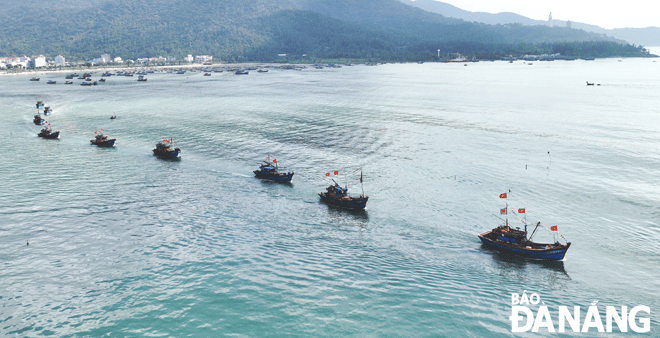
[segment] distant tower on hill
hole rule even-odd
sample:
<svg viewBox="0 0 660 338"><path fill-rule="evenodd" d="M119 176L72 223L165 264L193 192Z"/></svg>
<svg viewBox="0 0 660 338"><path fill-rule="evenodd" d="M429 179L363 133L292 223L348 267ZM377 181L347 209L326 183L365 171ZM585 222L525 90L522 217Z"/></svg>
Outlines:
<svg viewBox="0 0 660 338"><path fill-rule="evenodd" d="M566 27L568 28L572 28L572 25L570 20L569 19L566 23Z"/></svg>
<svg viewBox="0 0 660 338"><path fill-rule="evenodd" d="M548 25L551 27L553 27L553 24L552 13L550 12L548 20Z"/></svg>

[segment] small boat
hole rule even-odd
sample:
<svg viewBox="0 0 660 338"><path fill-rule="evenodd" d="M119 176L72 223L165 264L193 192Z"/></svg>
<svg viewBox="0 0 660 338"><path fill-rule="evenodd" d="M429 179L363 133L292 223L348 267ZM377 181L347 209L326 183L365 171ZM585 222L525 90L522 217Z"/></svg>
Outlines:
<svg viewBox="0 0 660 338"><path fill-rule="evenodd" d="M594 84L595 83L591 83L587 81L586 80L586 85L589 86L593 86Z"/></svg>
<svg viewBox="0 0 660 338"><path fill-rule="evenodd" d="M65 84L72 84L75 82L71 81L65 81Z"/></svg>
<svg viewBox="0 0 660 338"><path fill-rule="evenodd" d="M40 79L41 78L36 78L34 77L29 80L31 81L39 81Z"/></svg>
<svg viewBox="0 0 660 338"><path fill-rule="evenodd" d="M98 81L101 82L106 82L106 79L104 78L102 78Z"/></svg>
<svg viewBox="0 0 660 338"><path fill-rule="evenodd" d="M44 118L39 114L35 114L33 122L37 125L42 125L46 122Z"/></svg>
<svg viewBox="0 0 660 338"><path fill-rule="evenodd" d="M52 110L49 106L45 106L47 107L44 107L44 112L43 110L44 115L47 115L52 114L53 111Z"/></svg>
<svg viewBox="0 0 660 338"><path fill-rule="evenodd" d="M247 70L236 70L235 73L235 75L248 75L249 73L249 71Z"/></svg>
<svg viewBox="0 0 660 338"><path fill-rule="evenodd" d="M560 244L556 239L554 243L537 243L532 241L533 236L539 227L543 227L540 222L536 223L533 231L529 238L527 236L527 222L521 219L522 222L525 226L523 231L518 228L514 229L510 227L507 218L506 223L491 230L478 235L483 244L489 247L505 253L527 257L549 260L562 260L572 243L566 241L566 244ZM505 209L501 209L501 214L508 214L509 208L508 203ZM558 233L556 225L550 228L554 235ZM525 209L518 209L519 213L524 213ZM506 194L501 194L500 198L506 198ZM513 209L509 210L517 215Z"/></svg>
<svg viewBox="0 0 660 338"><path fill-rule="evenodd" d="M67 79L73 79L74 78L74 74L69 74L71 75L68 75L64 78Z"/></svg>
<svg viewBox="0 0 660 338"><path fill-rule="evenodd" d="M264 162L260 166L258 170L253 171L256 177L262 179L267 179L279 182L290 182L295 172L281 172L278 170L284 168L278 168L277 162L276 158L271 161L269 155Z"/></svg>
<svg viewBox="0 0 660 338"><path fill-rule="evenodd" d="M138 79L137 80L137 81L146 82L147 80L147 78L146 78L141 75L140 75Z"/></svg>
<svg viewBox="0 0 660 338"><path fill-rule="evenodd" d="M54 80L49 80L48 79L47 84L56 84L56 81Z"/></svg>
<svg viewBox="0 0 660 338"><path fill-rule="evenodd" d="M185 74L185 71L181 70L176 73L177 74Z"/></svg>
<svg viewBox="0 0 660 338"><path fill-rule="evenodd" d="M43 101L39 101L36 103L36 107L37 109L42 107L44 106L44 102Z"/></svg>
<svg viewBox="0 0 660 338"><path fill-rule="evenodd" d="M42 129L40 133L38 133L38 136L47 139L57 139L59 136L60 131L53 131L50 129L50 125L49 125Z"/></svg>
<svg viewBox="0 0 660 338"><path fill-rule="evenodd" d="M364 189L361 196L357 197L352 197L348 195L348 184L342 187L332 178L333 184L327 187L325 191L318 194L325 204L351 210L361 210L365 208L369 197L364 195ZM360 168L360 176L359 180L362 184L362 172ZM325 176L331 176L328 172ZM334 175L338 175L337 170Z"/></svg>
<svg viewBox="0 0 660 338"><path fill-rule="evenodd" d="M115 119L118 117L115 115L113 115L109 118L111 119Z"/></svg>
<svg viewBox="0 0 660 338"><path fill-rule="evenodd" d="M260 73L264 73L268 72L268 69L264 69L262 68L257 71Z"/></svg>
<svg viewBox="0 0 660 338"><path fill-rule="evenodd" d="M87 82L83 82L79 85L84 86L92 86L92 83Z"/></svg>
<svg viewBox="0 0 660 338"><path fill-rule="evenodd" d="M176 148L172 149L175 140L171 139L169 140L164 140L161 142L157 143L156 147L153 151L154 155L162 159L176 159L180 158L180 154L181 152L180 148Z"/></svg>
<svg viewBox="0 0 660 338"><path fill-rule="evenodd" d="M205 73L204 72L204 76L211 76L211 73L207 73L209 72Z"/></svg>
<svg viewBox="0 0 660 338"><path fill-rule="evenodd" d="M115 143L116 139L111 139L106 135L103 133L103 129L101 129L100 132L95 131L95 139L90 140L91 144L103 147L113 147Z"/></svg>

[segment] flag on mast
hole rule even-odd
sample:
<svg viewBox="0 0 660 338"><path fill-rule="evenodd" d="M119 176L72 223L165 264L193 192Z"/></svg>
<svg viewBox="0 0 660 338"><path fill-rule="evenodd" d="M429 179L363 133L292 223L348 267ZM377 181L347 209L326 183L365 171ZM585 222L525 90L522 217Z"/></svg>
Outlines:
<svg viewBox="0 0 660 338"><path fill-rule="evenodd" d="M558 227L555 225L556 226L551 226L550 229L552 231L558 232L556 231L558 231Z"/></svg>
<svg viewBox="0 0 660 338"><path fill-rule="evenodd" d="M518 211L518 213L525 213L525 208L519 208Z"/></svg>
<svg viewBox="0 0 660 338"><path fill-rule="evenodd" d="M504 209L500 209L500 213L503 215L506 215L507 214L507 210L505 207Z"/></svg>

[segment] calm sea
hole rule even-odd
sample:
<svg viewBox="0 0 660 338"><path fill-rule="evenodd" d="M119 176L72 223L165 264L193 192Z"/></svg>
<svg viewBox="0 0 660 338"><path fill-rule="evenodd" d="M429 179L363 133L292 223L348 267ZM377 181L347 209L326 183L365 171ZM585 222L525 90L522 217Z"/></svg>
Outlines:
<svg viewBox="0 0 660 338"><path fill-rule="evenodd" d="M511 293L537 292L556 318L557 306L581 306L583 318L589 305L597 301L605 322L605 306L650 306L651 336L660 336L660 150L660 59L613 59L586 61L393 64L320 69L253 71L246 77L225 73L149 74L147 83L116 76L97 86L64 85L64 74L40 74L41 82L28 81L32 75L0 76L0 232L0 336L13 336L322 337L507 337L511 334ZM527 221L553 226L572 244L564 262L550 263L506 256L482 247L477 235L502 223L505 201L515 209L525 208ZM339 171L333 178L356 194L362 193L358 168L362 168L367 210L358 214L330 208L319 201L318 193L332 182L325 173ZM295 173L291 186L254 179L252 172L268 154ZM31 123L39 99L55 110L47 119L61 134L59 141L37 138L40 127ZM171 137L182 150L181 162L161 161L151 154L156 142ZM104 149L89 145L96 127L117 140L116 148ZM539 229L536 240L553 241L550 231ZM592 327L589 334L569 332L565 335L599 336ZM523 225L514 215L508 215L510 224ZM497 197L507 191L507 201Z"/></svg>

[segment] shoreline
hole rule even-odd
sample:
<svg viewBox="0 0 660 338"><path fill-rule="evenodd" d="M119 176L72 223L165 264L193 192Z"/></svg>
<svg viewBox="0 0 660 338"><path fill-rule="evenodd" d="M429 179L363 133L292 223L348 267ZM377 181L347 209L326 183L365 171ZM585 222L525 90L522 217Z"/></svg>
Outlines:
<svg viewBox="0 0 660 338"><path fill-rule="evenodd" d="M144 65L136 66L109 66L81 67L62 69L23 69L15 71L5 69L0 71L0 76L35 75L42 75L64 73L88 72L109 71L113 72L120 71L140 71L146 69L194 69L237 68L260 67L296 66L313 66L313 64L276 63L257 63L252 62L248 63L220 63L209 65L196 64L174 65L160 65L148 66Z"/></svg>

